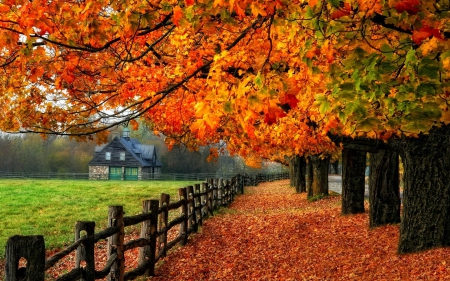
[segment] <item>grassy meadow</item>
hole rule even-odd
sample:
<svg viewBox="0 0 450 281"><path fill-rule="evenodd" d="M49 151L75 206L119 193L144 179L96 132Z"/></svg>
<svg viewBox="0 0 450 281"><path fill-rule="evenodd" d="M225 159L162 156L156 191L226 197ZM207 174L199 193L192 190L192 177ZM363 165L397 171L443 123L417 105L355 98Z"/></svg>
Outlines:
<svg viewBox="0 0 450 281"><path fill-rule="evenodd" d="M115 205L123 205L126 216L140 213L142 209L142 201L148 199L159 199L161 193L169 193L174 200L178 199L178 188L196 183L185 181L112 181L66 180L14 179L0 179L0 257L4 257L5 244L9 237L15 235L44 235L46 248L55 248L70 244L74 239L74 226L77 221L96 221L96 233L107 226L108 206Z"/></svg>

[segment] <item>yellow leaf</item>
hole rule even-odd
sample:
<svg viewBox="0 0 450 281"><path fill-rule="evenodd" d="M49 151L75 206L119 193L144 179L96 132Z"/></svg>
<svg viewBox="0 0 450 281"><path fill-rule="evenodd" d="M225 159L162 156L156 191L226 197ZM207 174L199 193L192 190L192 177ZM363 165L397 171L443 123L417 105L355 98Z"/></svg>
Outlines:
<svg viewBox="0 0 450 281"><path fill-rule="evenodd" d="M443 60L443 65L444 69L447 69L445 70L450 71L450 57L447 58Z"/></svg>
<svg viewBox="0 0 450 281"><path fill-rule="evenodd" d="M200 119L203 118L204 115L209 112L209 107L203 102L198 102L198 103L194 105L195 111L195 116Z"/></svg>
<svg viewBox="0 0 450 281"><path fill-rule="evenodd" d="M421 44L420 48L422 52L422 55L425 56L430 53L434 51L433 50L437 49L438 45L437 39L436 37L432 37L431 39L423 41L422 46Z"/></svg>

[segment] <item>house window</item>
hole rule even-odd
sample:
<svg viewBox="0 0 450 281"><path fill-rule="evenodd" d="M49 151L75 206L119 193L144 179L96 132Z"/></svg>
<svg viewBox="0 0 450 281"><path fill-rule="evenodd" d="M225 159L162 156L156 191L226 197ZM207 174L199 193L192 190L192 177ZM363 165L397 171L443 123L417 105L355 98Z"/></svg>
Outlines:
<svg viewBox="0 0 450 281"><path fill-rule="evenodd" d="M105 160L111 160L111 152L106 152L105 155Z"/></svg>
<svg viewBox="0 0 450 281"><path fill-rule="evenodd" d="M125 152L120 152L120 159L121 161L125 161Z"/></svg>

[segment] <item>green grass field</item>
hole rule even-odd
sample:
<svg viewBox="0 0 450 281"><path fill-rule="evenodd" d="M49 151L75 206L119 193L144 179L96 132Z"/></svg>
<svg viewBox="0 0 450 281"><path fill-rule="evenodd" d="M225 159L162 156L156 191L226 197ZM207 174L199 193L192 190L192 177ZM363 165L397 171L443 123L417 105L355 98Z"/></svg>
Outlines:
<svg viewBox="0 0 450 281"><path fill-rule="evenodd" d="M65 246L74 241L74 226L77 221L96 221L96 232L107 227L108 206L115 205L123 205L126 216L140 213L142 209L142 201L149 199L159 199L161 193L169 193L175 202L178 198L178 188L196 183L184 181L99 181L77 180L40 180L0 179L0 258L4 257L5 244L9 237L15 235L44 235L47 249Z"/></svg>

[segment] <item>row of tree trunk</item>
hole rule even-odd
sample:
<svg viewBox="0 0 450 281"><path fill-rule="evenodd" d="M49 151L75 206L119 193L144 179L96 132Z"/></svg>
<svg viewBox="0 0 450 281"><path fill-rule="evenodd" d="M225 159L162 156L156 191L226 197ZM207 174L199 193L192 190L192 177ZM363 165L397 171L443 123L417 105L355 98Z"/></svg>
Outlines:
<svg viewBox="0 0 450 281"><path fill-rule="evenodd" d="M371 140L362 140L338 139L345 145L342 154L342 215L349 215L365 212L364 205L366 156L369 152L370 163L369 186L369 227L377 227L383 225L400 223L400 235L398 253L407 253L420 251L436 247L450 246L450 126L432 129L428 135L420 135L416 138L410 138L404 137L384 143ZM306 192L308 197L328 194L328 173L330 158L317 155L309 157L307 162L304 157L296 156L290 160L291 178L291 185L295 187L297 192ZM404 168L404 183L402 200L400 192L399 163L400 155Z"/></svg>

